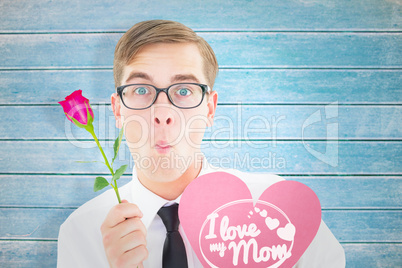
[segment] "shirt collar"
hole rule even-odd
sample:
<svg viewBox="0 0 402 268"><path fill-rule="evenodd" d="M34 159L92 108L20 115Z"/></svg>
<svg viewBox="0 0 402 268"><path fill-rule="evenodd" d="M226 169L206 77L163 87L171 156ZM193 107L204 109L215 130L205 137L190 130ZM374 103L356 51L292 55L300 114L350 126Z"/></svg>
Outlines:
<svg viewBox="0 0 402 268"><path fill-rule="evenodd" d="M155 194L142 185L139 180L137 174L136 170L134 165L132 176L132 194L131 198L133 203L137 205L143 214L142 222L143 222L146 228L148 228L159 210L163 206L174 202L179 203L180 201L181 195L175 200L170 201L163 198ZM206 174L213 171L213 167L209 165L206 159L203 155L202 166L201 170L198 176Z"/></svg>

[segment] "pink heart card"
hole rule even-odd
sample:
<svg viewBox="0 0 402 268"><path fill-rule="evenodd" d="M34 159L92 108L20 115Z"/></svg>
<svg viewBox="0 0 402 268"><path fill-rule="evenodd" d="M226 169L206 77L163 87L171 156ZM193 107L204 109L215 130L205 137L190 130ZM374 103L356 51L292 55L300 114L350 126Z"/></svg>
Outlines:
<svg viewBox="0 0 402 268"><path fill-rule="evenodd" d="M273 184L264 191L257 201L253 201L251 194L247 186L242 180L231 174L223 172L214 172L199 177L189 184L182 196L180 201L179 212L180 221L186 235L199 259L204 267L293 267L297 262L311 243L317 232L321 221L321 207L317 196L310 188L300 182L292 181L281 181Z"/></svg>

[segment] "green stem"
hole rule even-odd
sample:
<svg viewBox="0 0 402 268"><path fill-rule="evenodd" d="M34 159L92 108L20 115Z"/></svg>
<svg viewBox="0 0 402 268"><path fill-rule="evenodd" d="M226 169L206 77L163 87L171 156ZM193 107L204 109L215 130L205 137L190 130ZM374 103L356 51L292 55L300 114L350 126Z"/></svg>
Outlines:
<svg viewBox="0 0 402 268"><path fill-rule="evenodd" d="M113 177L114 175L114 174L113 170L109 164L109 163L105 154L102 147L101 146L97 137L95 133L92 125L89 125L91 126L87 128L87 131L90 132L94 139L99 149L102 154L106 165L110 171L112 175Z"/></svg>
<svg viewBox="0 0 402 268"><path fill-rule="evenodd" d="M113 186L112 184L112 186L114 189L119 203L121 203L121 199L119 193L117 185L117 183L118 182L114 181L115 185Z"/></svg>
<svg viewBox="0 0 402 268"><path fill-rule="evenodd" d="M110 165L106 156L104 152L94 131L93 125L91 124L87 126L86 129L93 137L104 159L105 164L108 168L113 176L114 176L114 172ZM114 182L114 186L112 183L110 184L113 188L115 192L119 203L121 203L121 199L119 193L116 180Z"/></svg>

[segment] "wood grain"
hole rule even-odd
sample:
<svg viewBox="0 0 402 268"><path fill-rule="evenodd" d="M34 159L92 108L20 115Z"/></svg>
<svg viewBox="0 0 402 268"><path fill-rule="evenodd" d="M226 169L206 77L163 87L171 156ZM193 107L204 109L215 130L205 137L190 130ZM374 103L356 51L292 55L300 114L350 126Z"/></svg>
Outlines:
<svg viewBox="0 0 402 268"><path fill-rule="evenodd" d="M380 175L378 174L398 175L402 174L401 155L402 146L401 142L362 142L358 141L344 142L331 141L327 142L317 141L278 141L272 142L250 141L245 142L239 141L209 141L202 144L201 148L211 165L226 168L233 168L245 171L285 174L363 174ZM75 161L102 161L102 157L94 142L86 141L2 141L0 145L0 153L4 163L0 167L0 173L23 174L37 173L42 174L91 174L108 173L107 167L100 163L79 163ZM338 165L331 166L329 162L315 157L306 148L325 154L327 146L336 146L338 150ZM116 168L122 164L128 164L127 175L131 171L133 164L132 156L127 146L122 145L116 163ZM102 142L106 155L112 155L113 142ZM142 157L138 164L147 166L151 163L152 159ZM184 158L179 158L178 165L189 160Z"/></svg>
<svg viewBox="0 0 402 268"><path fill-rule="evenodd" d="M57 245L56 241L0 241L0 247L3 253L0 257L0 265L8 267L56 267ZM354 267L358 268L362 267L398 267L402 260L401 254L402 248L401 244L354 243L350 244L342 244L346 252L347 267Z"/></svg>
<svg viewBox="0 0 402 268"><path fill-rule="evenodd" d="M400 125L402 125L402 107L389 105L385 106L366 105L362 106L340 106L336 103L332 104L328 103L327 105L219 105L214 118L214 125L206 130L204 140L231 140L235 139L250 140L258 139L263 140L301 139L305 140L316 139L367 140L398 140L402 135ZM57 105L48 106L0 106L0 133L4 133L0 139L58 139L71 140L92 138L88 132L75 126L66 119L61 106ZM113 140L117 137L118 130L115 126L115 119L110 105L94 105L93 109L95 118L94 125L98 138ZM310 124L308 120L316 113L321 117L320 121ZM327 124L337 124L337 131L327 131ZM325 111L330 108L336 113L332 115ZM185 122L176 122L181 125Z"/></svg>
<svg viewBox="0 0 402 268"><path fill-rule="evenodd" d="M19 1L3 0L1 8L3 21L0 27L0 31L7 32L17 32L22 31L29 32L85 31L120 31L129 29L134 23L145 20L159 18L179 21L196 30L219 31L259 31L263 30L278 31L326 31L330 30L343 31L377 31L381 30L394 31L401 28L400 2L396 1L369 0L363 1L332 0L318 1L305 0L263 1L188 1L172 0L167 2L155 0L140 0L134 1L122 0L117 4L104 0L100 1L92 0L83 2L79 0L66 0L51 2L44 0L38 0L34 2L27 0Z"/></svg>
<svg viewBox="0 0 402 268"><path fill-rule="evenodd" d="M209 42L217 54L220 70L214 87L219 93L219 104L214 127L206 132L203 150L212 164L254 172L270 172L282 174L285 178L305 183L317 193L323 208L323 218L345 249L347 267L400 267L402 262L401 212L402 172L401 123L402 85L402 20L401 3L397 0L377 0L355 1L344 0L222 1L195 1L121 0L118 4L105 0L64 0L56 1L2 0L0 7L0 267L55 267L57 258L57 236L59 226L73 210L98 194L92 191L94 176L108 173L102 164L79 164L75 160L102 159L86 132L80 131L65 119L57 103L74 90L81 89L94 106L97 129L108 154L112 152L112 141L118 135L108 103L114 88L112 65L114 47L121 35L136 22L156 18L177 20L194 29ZM124 145L116 163L134 165L128 148ZM338 163L333 167L322 158L328 148L329 152L338 148ZM325 105L336 102L336 118L326 118ZM303 124L317 111L322 120L303 128ZM335 123L339 126L336 135L327 135L327 127ZM120 186L131 179L130 170L118 181ZM257 131L244 133L247 124ZM273 118L277 120L275 131L271 130ZM321 153L321 160L312 155L313 151ZM233 132L227 129L233 124ZM285 166L278 164L283 159Z"/></svg>
<svg viewBox="0 0 402 268"><path fill-rule="evenodd" d="M21 175L0 175L0 207L25 208L76 208L104 191L93 193L93 185L96 174L80 175ZM318 196L323 209L345 209L349 210L354 209L367 209L382 210L399 209L401 204L402 180L399 176L310 176L288 175L283 177L288 180L293 180L301 182L310 187ZM125 174L118 182L118 186L122 186L131 180L131 174ZM46 191L46 195L42 194Z"/></svg>
<svg viewBox="0 0 402 268"><path fill-rule="evenodd" d="M338 240L341 242L349 242L370 243L387 241L388 242L397 242L401 241L402 235L402 226L399 224L400 218L399 212L391 211L361 211L357 210L349 211L342 211L324 210L322 213L322 218ZM13 239L20 240L56 240L58 236L59 227L64 221L74 210L72 209L49 209L37 208L33 209L21 208L0 208L0 240L9 240ZM13 221L13 225L6 224Z"/></svg>
<svg viewBox="0 0 402 268"><path fill-rule="evenodd" d="M214 88L219 93L218 104L231 104L235 103L248 104L323 104L338 101L339 104L398 104L401 94L402 73L398 70L340 70L300 69L296 70L284 69L220 69ZM55 104L74 90L82 89L85 96L94 104L110 103L110 95L115 91L112 70L36 70L14 71L0 71L0 104Z"/></svg>
<svg viewBox="0 0 402 268"><path fill-rule="evenodd" d="M400 68L402 64L402 52L401 48L402 34L394 33L274 33L244 33L240 32L232 33L200 33L215 51L220 67L225 68L354 68ZM0 68L5 70L24 69L85 68L112 68L114 48L122 34L118 33L73 34L6 34L0 35Z"/></svg>

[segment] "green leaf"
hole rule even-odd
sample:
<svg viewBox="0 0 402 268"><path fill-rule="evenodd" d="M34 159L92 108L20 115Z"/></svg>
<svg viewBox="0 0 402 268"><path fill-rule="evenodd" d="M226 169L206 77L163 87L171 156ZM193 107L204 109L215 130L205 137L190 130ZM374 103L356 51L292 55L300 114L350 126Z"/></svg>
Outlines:
<svg viewBox="0 0 402 268"><path fill-rule="evenodd" d="M87 114L87 125L92 125L94 119L91 115L89 109L91 109L92 111L92 109L89 103L88 102L88 106L87 103L85 103Z"/></svg>
<svg viewBox="0 0 402 268"><path fill-rule="evenodd" d="M66 113L65 113L67 117L71 119L75 125L81 128L85 128L87 126L80 123L80 122L73 117L70 116Z"/></svg>
<svg viewBox="0 0 402 268"><path fill-rule="evenodd" d="M119 149L119 148L121 144L123 133L124 126L123 125L119 133L119 134L114 143L114 156L112 160L112 166L114 162L117 157Z"/></svg>
<svg viewBox="0 0 402 268"><path fill-rule="evenodd" d="M101 190L109 185L109 182L103 177L96 177L94 185L94 192L98 192L97 191Z"/></svg>
<svg viewBox="0 0 402 268"><path fill-rule="evenodd" d="M125 171L128 165L124 165L122 166L118 169L116 171L113 177L112 182L113 182L119 179L120 177Z"/></svg>

